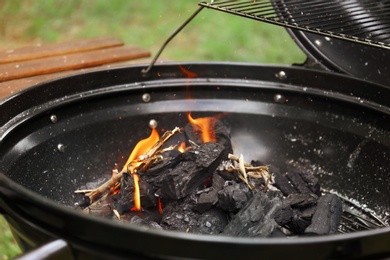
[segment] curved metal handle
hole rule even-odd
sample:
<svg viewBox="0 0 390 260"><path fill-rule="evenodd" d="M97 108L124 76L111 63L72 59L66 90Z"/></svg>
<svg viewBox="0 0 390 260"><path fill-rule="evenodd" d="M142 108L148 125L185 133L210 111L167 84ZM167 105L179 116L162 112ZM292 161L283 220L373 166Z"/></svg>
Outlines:
<svg viewBox="0 0 390 260"><path fill-rule="evenodd" d="M66 241L61 239L57 239L57 240L52 241L32 250L20 256L15 258L15 260L57 260L62 259L66 260L70 259L74 259L74 257L71 249Z"/></svg>

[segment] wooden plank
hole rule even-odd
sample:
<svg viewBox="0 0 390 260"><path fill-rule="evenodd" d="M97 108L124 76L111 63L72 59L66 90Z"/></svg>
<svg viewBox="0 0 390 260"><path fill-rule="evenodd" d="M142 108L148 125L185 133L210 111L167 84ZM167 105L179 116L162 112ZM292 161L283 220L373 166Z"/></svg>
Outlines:
<svg viewBox="0 0 390 260"><path fill-rule="evenodd" d="M150 56L150 52L138 47L130 46L119 46L121 47L116 47L97 50L79 53L70 54L20 62L16 62L4 64L0 64L0 82L9 80L50 73L74 69L85 68L110 63L126 60L141 58Z"/></svg>
<svg viewBox="0 0 390 260"><path fill-rule="evenodd" d="M5 98L22 90L28 87L30 87L46 81L58 78L91 71L108 68L123 67L123 66L144 64L146 68L150 63L152 59L150 58L142 58L140 59L123 61L114 63L106 64L99 66L88 68L81 69L77 70L71 70L60 72L29 77L18 79L2 82L0 82L0 100ZM167 62L166 61L159 59L155 64Z"/></svg>
<svg viewBox="0 0 390 260"><path fill-rule="evenodd" d="M16 49L12 49L0 51L0 63L6 63L27 60L35 59L53 56L73 53L89 51L99 49L112 47L117 46L122 46L123 42L116 39L110 38L96 38L94 39L87 39L70 41L61 43L51 44L47 44L36 46L30 46Z"/></svg>

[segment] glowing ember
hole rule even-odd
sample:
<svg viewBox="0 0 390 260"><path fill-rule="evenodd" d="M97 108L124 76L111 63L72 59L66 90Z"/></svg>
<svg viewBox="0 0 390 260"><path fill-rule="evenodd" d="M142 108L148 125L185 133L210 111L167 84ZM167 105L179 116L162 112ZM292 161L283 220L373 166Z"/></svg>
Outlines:
<svg viewBox="0 0 390 260"><path fill-rule="evenodd" d="M187 116L189 121L193 127L195 132L200 132L203 143L210 142L216 142L216 137L214 129L214 127L216 120L214 117L206 117L194 119L191 115L191 113L188 113Z"/></svg>
<svg viewBox="0 0 390 260"><path fill-rule="evenodd" d="M158 197L158 210L161 215L163 212L163 207L160 197Z"/></svg>

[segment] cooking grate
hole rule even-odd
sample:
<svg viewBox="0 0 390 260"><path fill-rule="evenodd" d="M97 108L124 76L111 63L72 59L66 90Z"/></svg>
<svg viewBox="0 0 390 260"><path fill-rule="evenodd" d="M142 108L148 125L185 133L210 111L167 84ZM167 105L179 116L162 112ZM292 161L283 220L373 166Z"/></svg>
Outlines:
<svg viewBox="0 0 390 260"><path fill-rule="evenodd" d="M326 37L331 37L378 47L386 49L390 49L390 0L373 1L369 0L317 0L313 1L301 0L228 0L220 1L216 0L209 3L203 2L199 3L200 6L236 15L261 21L285 27L322 35Z"/></svg>

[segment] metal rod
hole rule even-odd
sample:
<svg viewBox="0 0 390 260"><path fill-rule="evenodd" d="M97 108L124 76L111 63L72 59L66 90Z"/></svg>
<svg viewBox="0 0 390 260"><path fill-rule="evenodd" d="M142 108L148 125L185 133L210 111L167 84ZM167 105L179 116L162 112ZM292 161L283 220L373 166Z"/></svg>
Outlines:
<svg viewBox="0 0 390 260"><path fill-rule="evenodd" d="M187 25L190 21L194 19L197 14L205 7L203 6L201 6L174 32L164 43L151 62L149 66L141 71L143 74L147 74L151 69L161 54L162 52L171 40Z"/></svg>

